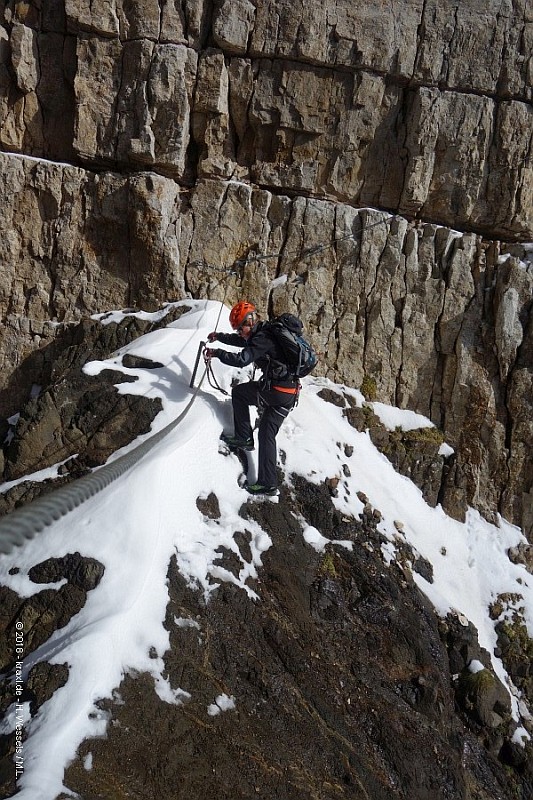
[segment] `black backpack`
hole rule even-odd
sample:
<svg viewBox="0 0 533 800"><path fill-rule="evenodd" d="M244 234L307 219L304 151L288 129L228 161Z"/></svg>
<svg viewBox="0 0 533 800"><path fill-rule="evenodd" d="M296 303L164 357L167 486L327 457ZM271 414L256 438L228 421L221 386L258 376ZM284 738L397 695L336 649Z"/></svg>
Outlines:
<svg viewBox="0 0 533 800"><path fill-rule="evenodd" d="M298 379L307 375L314 369L318 361L317 355L311 344L302 336L303 325L300 319L291 313L285 313L266 323L267 330L278 346L283 358L283 362L292 378Z"/></svg>

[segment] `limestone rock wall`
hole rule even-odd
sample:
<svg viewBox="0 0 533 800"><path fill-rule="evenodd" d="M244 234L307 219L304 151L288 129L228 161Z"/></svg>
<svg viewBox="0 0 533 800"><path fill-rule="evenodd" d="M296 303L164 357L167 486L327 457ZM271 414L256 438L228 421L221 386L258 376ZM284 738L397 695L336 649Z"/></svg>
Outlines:
<svg viewBox="0 0 533 800"><path fill-rule="evenodd" d="M224 2L155 3L146 1L81 3L55 0L40 12L37 6L5 4L0 39L0 144L4 150L80 162L97 169L154 169L191 185L197 175L243 178L259 185L388 209L496 237L532 237L533 178L530 156L532 129L531 89L533 13L526 2L490 2L480 11L478 2L403 1L384 7L381 2L338 0L289 3L285 0Z"/></svg>
<svg viewBox="0 0 533 800"><path fill-rule="evenodd" d="M375 379L380 398L425 413L441 426L457 450L444 500L457 514L470 502L490 515L498 510L533 532L532 409L533 324L531 318L533 275L526 243L533 239L532 98L533 9L526 0L489 0L481 9L477 0L403 0L385 6L378 0L215 0L105 0L51 0L45 4L0 2L0 415L15 413L39 376L24 368L27 354L50 341L59 327L107 307L150 307L191 294L232 301L248 294L267 310L298 310L322 354L322 373L358 386L366 375Z"/></svg>

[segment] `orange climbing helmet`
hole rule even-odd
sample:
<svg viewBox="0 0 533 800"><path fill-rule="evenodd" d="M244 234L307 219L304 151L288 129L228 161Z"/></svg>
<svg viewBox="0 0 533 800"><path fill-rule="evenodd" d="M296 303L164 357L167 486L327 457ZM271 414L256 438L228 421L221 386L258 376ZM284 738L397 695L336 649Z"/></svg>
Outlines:
<svg viewBox="0 0 533 800"><path fill-rule="evenodd" d="M246 301L239 301L231 310L229 320L233 330L237 330L241 327L248 316L256 313L256 307L252 304Z"/></svg>

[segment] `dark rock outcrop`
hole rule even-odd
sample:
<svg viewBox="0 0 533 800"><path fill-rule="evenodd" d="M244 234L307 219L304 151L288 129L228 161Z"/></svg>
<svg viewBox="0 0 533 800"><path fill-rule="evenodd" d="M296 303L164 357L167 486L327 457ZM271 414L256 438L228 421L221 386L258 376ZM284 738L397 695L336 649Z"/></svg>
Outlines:
<svg viewBox="0 0 533 800"><path fill-rule="evenodd" d="M164 657L170 683L191 693L179 708L159 702L148 678L127 676L120 688L121 704L104 703L115 721L106 740L87 740L66 776L67 785L87 797L97 796L113 776L120 775L121 792L142 798L156 795L162 799L210 796L225 798L275 797L279 800L352 797L377 800L437 798L444 800L511 798L532 788L523 766L509 773L499 759L500 750L513 747L502 717L495 731L495 716L485 717L491 698L471 704L474 715L456 711L457 688L449 664L465 666L465 658L483 657L474 630L452 619L439 623L431 607L401 569L383 566L376 515L366 514L359 520L341 520L333 506L328 488L296 480L293 492L279 504L249 504L242 509L244 538L247 518L255 520L273 538L273 547L264 553L260 580L252 584L261 599L253 604L237 587L222 582L208 605L188 588L173 562L168 573L171 600L166 615L172 649ZM301 514L330 538L353 541L353 551L329 546L320 554L304 544L297 518ZM211 709L215 697L224 695L234 700L234 707L216 714ZM194 626L176 627L174 617L194 619ZM83 770L83 757L92 753L92 771ZM505 705L499 693L492 705L502 714ZM158 739L157 750L146 743Z"/></svg>

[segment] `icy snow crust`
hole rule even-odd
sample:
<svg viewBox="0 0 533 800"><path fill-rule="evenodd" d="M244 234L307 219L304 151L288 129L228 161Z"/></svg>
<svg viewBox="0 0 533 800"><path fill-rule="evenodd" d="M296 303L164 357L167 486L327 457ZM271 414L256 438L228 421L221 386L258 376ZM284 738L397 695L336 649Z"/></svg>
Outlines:
<svg viewBox="0 0 533 800"><path fill-rule="evenodd" d="M272 545L270 537L249 519L252 560L237 577L213 563L221 546L240 554L232 535L243 526L237 512L247 497L238 485L240 467L236 459L218 454L218 438L222 429L232 430L231 402L205 383L185 420L129 472L91 500L0 561L0 581L25 597L43 589L29 580L28 569L43 560L77 551L106 565L101 585L89 593L85 607L24 662L24 677L39 660L69 664L69 679L26 725L23 775L18 782L20 800L52 800L63 790L64 771L83 739L104 734L108 720L95 703L113 696L126 672L143 671L151 674L160 699L178 705L190 696L186 687L171 686L163 676L163 657L169 646L169 635L163 626L168 598L166 575L173 554L191 587L202 591L207 599L219 580L235 582L253 601L257 596L247 581L258 576L263 552ZM492 654L496 643L495 624L488 615L489 604L502 592L521 594L522 613L529 632L533 636L533 580L523 566L510 563L506 550L526 540L519 529L502 520L497 528L471 509L464 524L449 518L440 507L430 508L413 482L395 472L391 464L372 444L368 434L358 432L344 419L342 410L316 396L323 387L336 388L329 380L306 378L298 407L289 416L278 435L278 446L286 452L285 474L298 473L317 483L334 476L341 477L339 496L333 501L343 514L358 516L364 507L356 493L362 491L384 516L379 528L389 541L383 550L385 564L395 561L397 536L404 536L413 549L433 564L433 585L414 572L414 579L441 615L456 609L478 628L480 644ZM165 328L141 337L103 361L86 364L85 371L92 375L111 367L139 379L119 385L119 392L162 398L163 410L154 421L152 431L112 457L129 450L177 417L191 398L190 377L199 344L216 325L221 304L208 301L184 301L191 310ZM374 404L375 412L394 426L432 425L418 415ZM500 659L492 657L494 669L511 691L515 718L529 714L508 678ZM196 504L197 497L207 497L211 491L219 498L221 517L216 522L203 516ZM161 369L124 369L120 361L127 352L165 364ZM328 541L304 520L299 520L308 546L321 550ZM231 713L240 698L217 698L206 713ZM228 389L237 372L213 361L217 381ZM357 390L339 386L361 405L364 399ZM98 315L103 324L123 318L125 314ZM229 330L227 309L223 309L219 330ZM191 625L200 628L195 620L174 619L177 626ZM348 459L337 443L352 445L353 453ZM143 318L161 319L171 306L160 312ZM516 739L521 742L529 735L519 727ZM340 466L348 462L351 477L345 477ZM8 571L16 565L21 571L11 576ZM254 480L255 461L249 479ZM395 522L403 523L401 534ZM353 543L333 542L346 547Z"/></svg>

